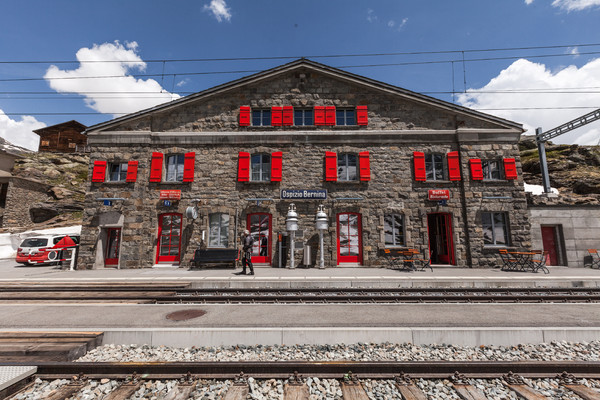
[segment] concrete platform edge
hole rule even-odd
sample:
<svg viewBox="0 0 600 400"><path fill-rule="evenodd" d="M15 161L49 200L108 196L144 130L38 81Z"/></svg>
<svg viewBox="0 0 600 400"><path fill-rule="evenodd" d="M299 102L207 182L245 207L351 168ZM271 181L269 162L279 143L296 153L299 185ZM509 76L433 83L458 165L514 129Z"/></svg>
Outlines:
<svg viewBox="0 0 600 400"><path fill-rule="evenodd" d="M341 343L350 344L359 342L380 343L384 342L397 343L412 343L417 345L438 344L448 344L468 346L493 345L511 346L521 344L536 344L554 341L587 342L600 339L600 327L547 327L543 328L531 327L499 328L490 327L440 328L423 328L417 327L391 328L347 327L316 328L312 327L282 328L245 328L187 328L109 329L94 328L85 330L104 332L103 344L127 345L131 344L160 346L187 347L245 345L258 345L337 344ZM53 331L53 329L44 329L44 331Z"/></svg>

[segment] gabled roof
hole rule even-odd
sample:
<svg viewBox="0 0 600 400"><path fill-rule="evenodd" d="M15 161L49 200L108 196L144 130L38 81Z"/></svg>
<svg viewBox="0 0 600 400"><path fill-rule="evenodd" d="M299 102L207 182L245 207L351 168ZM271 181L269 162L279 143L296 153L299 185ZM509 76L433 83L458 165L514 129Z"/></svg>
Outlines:
<svg viewBox="0 0 600 400"><path fill-rule="evenodd" d="M75 120L65 122L61 123L51 126L49 126L35 130L32 131L37 134L44 133L44 132L57 129L62 128L72 127L81 132L85 131L87 128L86 126L82 124Z"/></svg>
<svg viewBox="0 0 600 400"><path fill-rule="evenodd" d="M305 68L361 85L369 86L374 89L383 91L403 97L407 99L472 117L512 128L523 130L521 124L491 115L479 112L468 108L382 82L325 65L305 58L300 59L251 75L166 103L88 127L84 133L109 128L117 124L174 108L186 103L227 91L244 85L253 83L298 69Z"/></svg>

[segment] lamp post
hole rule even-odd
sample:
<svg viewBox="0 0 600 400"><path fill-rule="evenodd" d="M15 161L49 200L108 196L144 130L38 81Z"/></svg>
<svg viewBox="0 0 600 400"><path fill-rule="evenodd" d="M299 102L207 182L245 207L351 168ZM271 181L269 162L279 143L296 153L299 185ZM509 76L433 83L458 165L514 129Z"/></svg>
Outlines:
<svg viewBox="0 0 600 400"><path fill-rule="evenodd" d="M291 203L288 210L286 220L286 228L290 235L290 268L295 268L294 252L295 250L295 233L298 229L298 218L296 210L295 204Z"/></svg>
<svg viewBox="0 0 600 400"><path fill-rule="evenodd" d="M328 229L328 220L327 215L324 210L324 205L319 205L315 220L316 228L319 232L320 259L320 264L319 268L324 269L324 252L323 237L324 231Z"/></svg>

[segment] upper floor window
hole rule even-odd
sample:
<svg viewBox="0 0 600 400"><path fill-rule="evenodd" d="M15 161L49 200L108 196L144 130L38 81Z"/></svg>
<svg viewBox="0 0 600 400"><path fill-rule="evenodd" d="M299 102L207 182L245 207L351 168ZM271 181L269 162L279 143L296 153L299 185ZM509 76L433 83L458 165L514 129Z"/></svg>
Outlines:
<svg viewBox="0 0 600 400"><path fill-rule="evenodd" d="M208 247L227 248L228 246L229 215L224 213L215 213L209 215L209 240Z"/></svg>
<svg viewBox="0 0 600 400"><path fill-rule="evenodd" d="M502 170L500 161L496 160L482 160L482 164L483 180L498 180L502 179Z"/></svg>
<svg viewBox="0 0 600 400"><path fill-rule="evenodd" d="M110 163L109 166L109 173L108 180L110 181L117 182L126 181L127 175L128 163Z"/></svg>
<svg viewBox="0 0 600 400"><path fill-rule="evenodd" d="M177 154L175 155L167 155L165 160L166 170L165 181L170 182L183 182L184 166L184 154Z"/></svg>
<svg viewBox="0 0 600 400"><path fill-rule="evenodd" d="M344 126L345 125L356 125L356 122L355 113L354 109L337 109L336 112L336 124Z"/></svg>
<svg viewBox="0 0 600 400"><path fill-rule="evenodd" d="M267 182L271 180L271 154L253 154L251 157L251 181L262 182Z"/></svg>
<svg viewBox="0 0 600 400"><path fill-rule="evenodd" d="M252 125L255 126L270 126L271 124L271 110L269 109L258 109L254 110L253 108L252 113Z"/></svg>
<svg viewBox="0 0 600 400"><path fill-rule="evenodd" d="M358 181L358 176L357 171L358 159L357 155L352 153L343 153L338 155L338 181Z"/></svg>
<svg viewBox="0 0 600 400"><path fill-rule="evenodd" d="M507 220L507 215L503 212L482 212L482 221L484 245L509 245L509 236Z"/></svg>
<svg viewBox="0 0 600 400"><path fill-rule="evenodd" d="M399 214L388 214L384 216L384 224L385 246L391 247L396 246L405 246L404 215Z"/></svg>
<svg viewBox="0 0 600 400"><path fill-rule="evenodd" d="M48 140L45 140L41 141L41 146L49 146L50 142Z"/></svg>
<svg viewBox="0 0 600 400"><path fill-rule="evenodd" d="M434 180L444 180L444 170L443 155L439 154L425 154L425 163L426 179L427 181Z"/></svg>
<svg viewBox="0 0 600 400"><path fill-rule="evenodd" d="M294 125L299 126L306 126L313 125L313 110L311 109L298 109L294 110Z"/></svg>

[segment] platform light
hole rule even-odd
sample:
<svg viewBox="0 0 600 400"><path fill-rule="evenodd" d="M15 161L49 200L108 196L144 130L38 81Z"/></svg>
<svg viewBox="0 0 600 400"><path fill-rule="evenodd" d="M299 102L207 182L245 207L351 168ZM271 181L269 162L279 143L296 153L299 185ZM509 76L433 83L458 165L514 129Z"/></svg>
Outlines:
<svg viewBox="0 0 600 400"><path fill-rule="evenodd" d="M286 218L286 228L289 233L290 231L290 268L295 268L294 254L295 250L295 233L298 229L298 216L296 210L295 204L291 203L288 210Z"/></svg>
<svg viewBox="0 0 600 400"><path fill-rule="evenodd" d="M324 233L328 228L328 219L327 215L324 210L324 205L319 205L317 213L315 218L315 222L316 228L319 232L320 259L320 263L319 268L324 269L324 244L323 237Z"/></svg>

